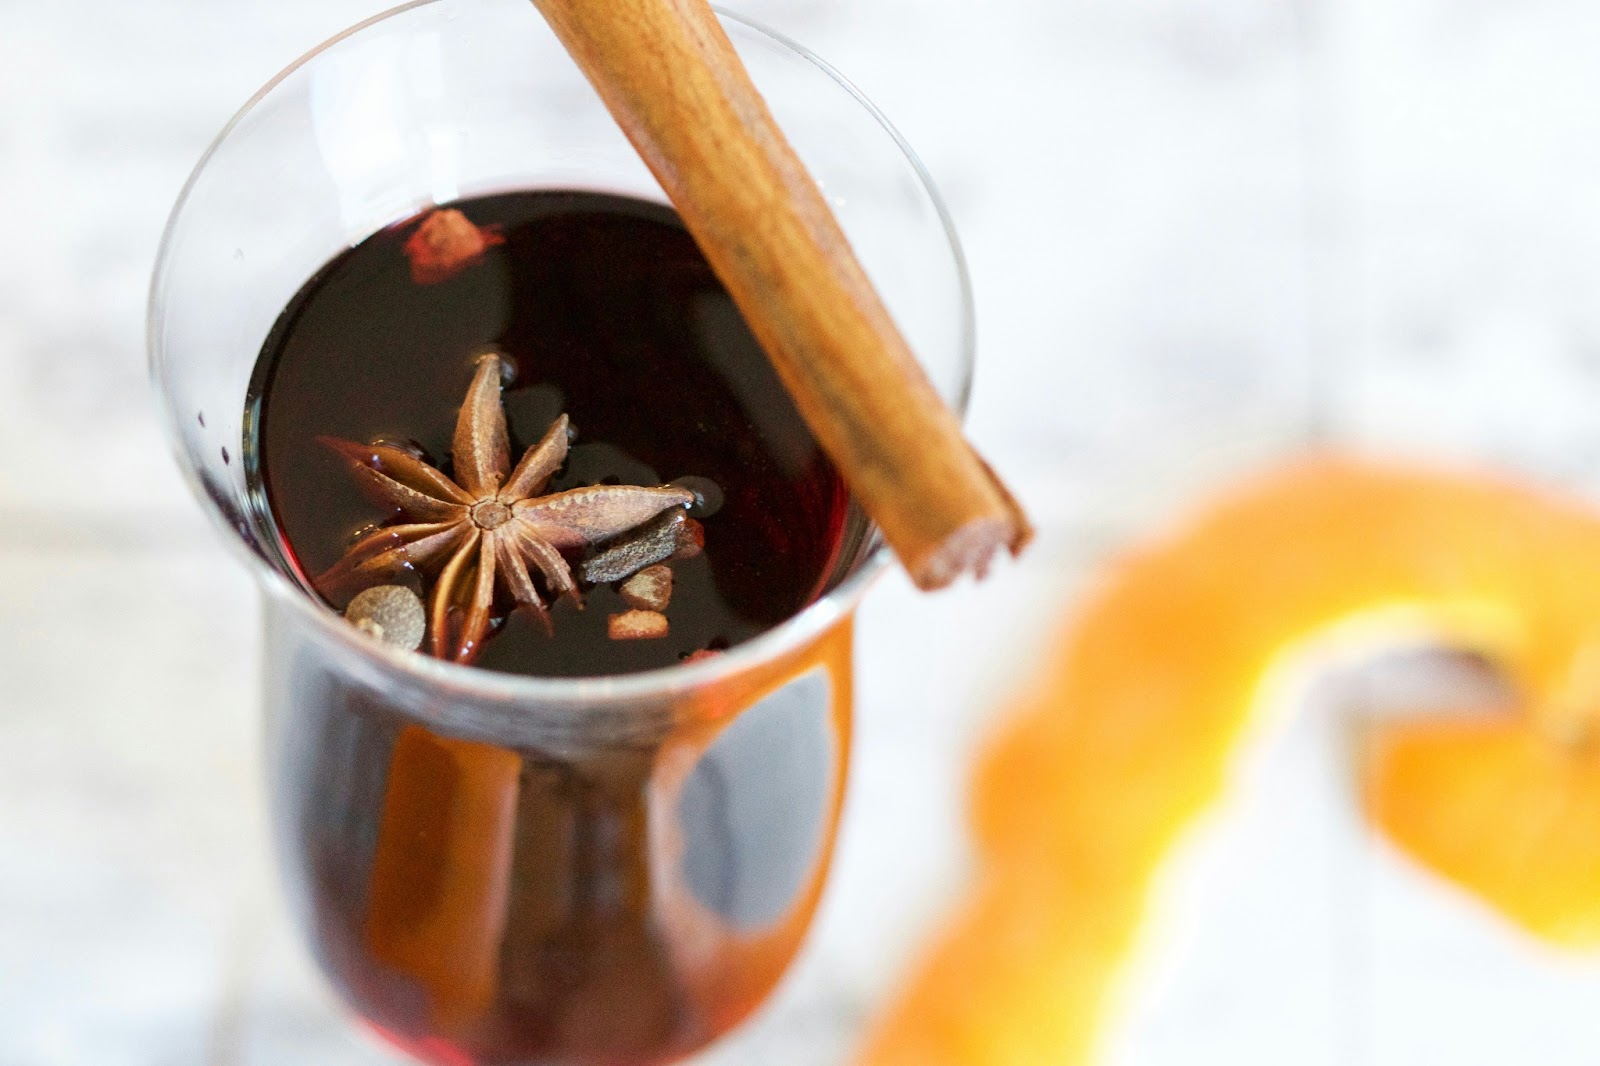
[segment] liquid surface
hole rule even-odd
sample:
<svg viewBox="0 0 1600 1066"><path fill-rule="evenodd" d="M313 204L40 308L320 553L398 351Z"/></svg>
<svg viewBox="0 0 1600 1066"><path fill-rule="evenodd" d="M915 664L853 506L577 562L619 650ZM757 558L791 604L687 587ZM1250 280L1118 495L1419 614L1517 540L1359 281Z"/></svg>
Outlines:
<svg viewBox="0 0 1600 1066"><path fill-rule="evenodd" d="M421 218L383 230L325 266L290 303L264 347L250 397L259 407L257 438L246 448L247 469L281 536L287 563L308 582L340 559L356 533L394 519L363 496L349 467L316 438L410 441L436 466L450 474L450 441L477 354L492 344L514 369L503 395L514 457L540 438L559 414L567 412L577 433L568 461L547 492L599 483L654 485L689 477L711 480L720 492L721 506L704 517L706 548L701 556L672 563L675 580L664 639L619 641L608 636L607 617L629 609L614 586L585 588L585 610L563 600L551 610L553 635L508 602L477 663L486 668L537 675L590 677L668 666L699 650L732 647L793 615L823 590L839 559L849 506L841 479L815 442L734 305L671 208L628 198L580 192L517 192L451 204L502 240L456 276L424 285L415 281L405 249ZM408 577L420 592L431 588L431 574Z"/></svg>

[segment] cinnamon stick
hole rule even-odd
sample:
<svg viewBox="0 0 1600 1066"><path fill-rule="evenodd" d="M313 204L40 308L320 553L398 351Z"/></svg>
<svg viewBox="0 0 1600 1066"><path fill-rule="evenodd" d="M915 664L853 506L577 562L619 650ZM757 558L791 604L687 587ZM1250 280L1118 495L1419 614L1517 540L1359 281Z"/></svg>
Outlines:
<svg viewBox="0 0 1600 1066"><path fill-rule="evenodd" d="M1019 505L962 436L959 421L938 395L882 304L817 186L782 134L706 0L533 0L657 178L765 349L803 417L919 587L940 588L967 571L982 576L997 549L1021 550L1032 534Z"/></svg>

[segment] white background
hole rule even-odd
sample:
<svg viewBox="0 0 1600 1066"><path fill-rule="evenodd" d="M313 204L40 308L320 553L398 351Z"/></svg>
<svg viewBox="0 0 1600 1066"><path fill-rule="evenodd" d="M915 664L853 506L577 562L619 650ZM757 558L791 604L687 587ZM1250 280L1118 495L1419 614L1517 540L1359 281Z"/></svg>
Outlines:
<svg viewBox="0 0 1600 1066"><path fill-rule="evenodd" d="M808 43L852 76L899 124L946 193L973 262L982 349L972 434L1023 495L1044 533L1029 559L986 584L924 600L890 577L862 610L859 756L835 880L806 956L771 1008L708 1063L838 1063L964 876L960 792L971 752L1092 564L1131 533L1242 467L1317 435L1365 447L1504 462L1587 489L1600 478L1600 9L1581 0L743 0L732 5ZM289 59L381 5L365 0L0 0L0 1066L213 1066L389 1062L344 1029L278 913L256 773L254 594L186 497L160 439L144 384L143 299L161 223L189 168L232 111ZM1252 758L1217 844L1183 881L1187 907L1108 1040L1107 1059L1123 1066L1600 1063L1600 965L1548 956L1371 840L1353 817L1341 747L1350 685L1328 683Z"/></svg>

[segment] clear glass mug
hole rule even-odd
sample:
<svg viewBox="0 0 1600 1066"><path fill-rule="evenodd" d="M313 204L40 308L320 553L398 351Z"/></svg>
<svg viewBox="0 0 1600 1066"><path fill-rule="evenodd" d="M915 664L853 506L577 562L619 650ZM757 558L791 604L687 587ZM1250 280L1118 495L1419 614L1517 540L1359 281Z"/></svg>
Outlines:
<svg viewBox="0 0 1600 1066"><path fill-rule="evenodd" d="M184 474L264 588L267 757L282 875L302 930L339 996L369 1025L425 1062L661 1063L678 1060L734 1026L768 995L798 948L826 878L848 765L851 730L851 611L888 557L864 523L826 593L790 621L710 661L626 677L562 680L496 674L382 648L312 601L291 578L253 475L252 419L245 393L262 343L288 300L329 259L377 230L437 202L510 189L582 188L664 200L663 194L527 0L421 0L360 25L309 54L268 85L231 122L198 165L172 214L154 275L149 332L154 381ZM796 148L823 186L868 271L943 395L964 409L973 366L971 298L962 257L946 212L921 165L880 113L837 73L797 45L726 13L722 22Z"/></svg>

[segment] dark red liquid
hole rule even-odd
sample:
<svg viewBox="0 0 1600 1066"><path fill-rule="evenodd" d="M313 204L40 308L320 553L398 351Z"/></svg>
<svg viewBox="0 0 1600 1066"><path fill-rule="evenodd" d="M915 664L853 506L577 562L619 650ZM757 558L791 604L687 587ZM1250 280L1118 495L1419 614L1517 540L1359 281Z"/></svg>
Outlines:
<svg viewBox="0 0 1600 1066"><path fill-rule="evenodd" d="M607 707L603 724L503 705L393 677L351 673L314 630L272 616L266 687L271 784L284 880L317 961L348 1004L390 1041L439 1066L651 1066L680 1060L734 1025L764 1000L799 947L826 875L849 749L849 629L842 625L749 683L736 674L688 697L685 708L644 700ZM498 226L505 241L459 275L436 285L416 285L402 249L416 221L381 232L327 265L290 304L264 350L253 388L257 432L246 448L247 468L283 539L284 564L309 578L338 560L354 530L385 519L359 491L347 467L315 437L412 439L447 473L455 417L481 347L496 344L516 367L504 397L515 451L538 439L561 410L571 415L579 436L555 489L607 480L650 485L690 475L714 480L726 499L705 521L705 553L677 563L667 640L612 642L604 623L622 604L614 588L587 589L588 609L556 608L552 636L515 614L487 641L479 665L530 674L598 675L671 665L695 649L734 645L793 615L849 563L847 496L730 301L670 209L633 200L581 193L514 193L458 204L477 224Z"/></svg>
<svg viewBox="0 0 1600 1066"><path fill-rule="evenodd" d="M516 371L503 394L514 454L537 440L564 410L577 430L575 446L550 492L603 482L654 485L689 476L711 479L725 499L705 520L705 555L677 562L667 639L616 642L607 636L607 617L628 609L612 585L588 589L583 612L564 601L553 610L553 638L536 621L509 611L477 661L484 668L539 675L580 676L615 674L671 665L697 650L735 645L790 617L820 592L839 558L848 504L842 482L804 424L733 303L670 208L643 201L579 192L524 192L485 197L453 205L505 239L457 276L436 284L416 284L404 247L418 220L384 230L330 263L292 300L263 350L252 392L259 401L259 425L250 468L285 542L289 565L310 578L337 562L358 530L392 519L363 496L346 465L316 438L410 440L448 474L452 431L477 353L494 344Z"/></svg>
<svg viewBox="0 0 1600 1066"><path fill-rule="evenodd" d="M550 727L515 742L462 739L392 705L385 692L348 677L317 648L293 638L268 650L269 764L282 871L300 926L325 974L349 1006L388 1039L435 1066L665 1066L693 1053L740 1022L769 995L803 942L827 874L848 759L850 724L848 626L801 653L753 705L724 688L712 692L726 716L608 738Z"/></svg>

